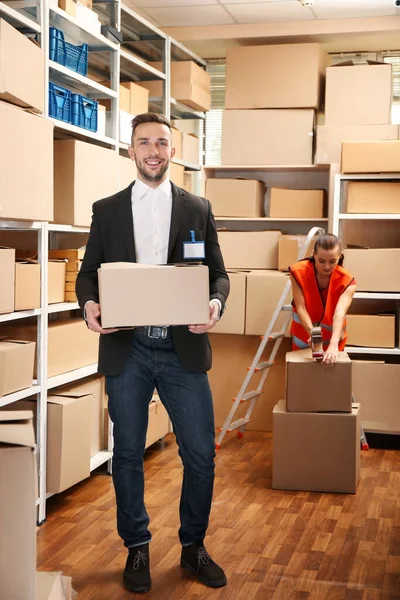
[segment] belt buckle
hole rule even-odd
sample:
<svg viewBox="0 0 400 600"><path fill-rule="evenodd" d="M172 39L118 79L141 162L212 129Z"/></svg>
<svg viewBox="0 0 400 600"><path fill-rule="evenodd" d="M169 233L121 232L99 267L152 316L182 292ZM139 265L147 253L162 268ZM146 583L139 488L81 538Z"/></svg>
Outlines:
<svg viewBox="0 0 400 600"><path fill-rule="evenodd" d="M166 326L148 326L148 337L152 339L157 339L161 338L164 339L167 337L167 333L168 331Z"/></svg>

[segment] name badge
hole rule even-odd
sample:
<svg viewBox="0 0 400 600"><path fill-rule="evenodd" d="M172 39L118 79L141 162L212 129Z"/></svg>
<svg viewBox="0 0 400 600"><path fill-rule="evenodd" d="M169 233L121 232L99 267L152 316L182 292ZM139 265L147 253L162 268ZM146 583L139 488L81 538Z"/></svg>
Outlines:
<svg viewBox="0 0 400 600"><path fill-rule="evenodd" d="M184 259L205 259L205 245L204 241L195 241L195 233L192 229L190 232L191 236L191 242L183 242L183 253Z"/></svg>

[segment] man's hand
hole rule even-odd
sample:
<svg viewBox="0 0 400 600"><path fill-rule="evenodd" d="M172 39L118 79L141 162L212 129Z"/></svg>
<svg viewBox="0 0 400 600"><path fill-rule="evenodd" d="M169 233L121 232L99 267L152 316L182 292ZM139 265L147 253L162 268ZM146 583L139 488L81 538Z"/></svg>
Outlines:
<svg viewBox="0 0 400 600"><path fill-rule="evenodd" d="M112 333L118 331L118 329L103 329L100 324L99 319L101 314L100 305L94 302L88 302L85 308L86 314L86 318L89 329L95 332L102 334L107 334Z"/></svg>
<svg viewBox="0 0 400 600"><path fill-rule="evenodd" d="M332 342L331 342L327 350L324 355L323 362L326 366L332 366L337 363L338 359L339 352L338 347L338 343Z"/></svg>
<svg viewBox="0 0 400 600"><path fill-rule="evenodd" d="M211 300L209 304L210 308L210 319L208 323L203 325L190 325L189 328L190 332L197 334L201 334L205 333L213 328L218 320L219 316L219 303L213 300Z"/></svg>

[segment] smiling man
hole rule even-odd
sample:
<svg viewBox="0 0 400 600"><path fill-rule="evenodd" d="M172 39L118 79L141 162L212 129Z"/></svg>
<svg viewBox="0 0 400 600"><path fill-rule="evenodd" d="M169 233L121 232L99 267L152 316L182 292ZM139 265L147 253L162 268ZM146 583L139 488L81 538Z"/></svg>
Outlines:
<svg viewBox="0 0 400 600"><path fill-rule="evenodd" d="M204 546L213 492L215 450L213 404L207 373L211 366L211 349L207 334L223 313L229 290L229 281L220 251L214 219L209 202L174 185L168 178L168 167L174 154L170 123L161 114L145 113L132 120L132 139L129 155L137 165L138 177L127 189L94 204L91 229L86 251L77 281L76 292L90 329L100 334L99 371L106 375L109 413L114 425L113 479L116 495L118 532L129 552L123 577L124 584L131 592L146 592L151 588L149 546L150 539L149 520L144 503L144 483L143 458L148 420L148 405L156 388L172 422L184 468L181 498L179 539L182 545L181 565L207 586L220 587L226 584L225 573L211 558ZM103 262L129 261L147 264L167 264L187 261L185 250L195 237L198 255L190 254L190 259L208 265L210 290L210 318L206 325L169 326L156 323L130 330L112 331L101 329L97 270Z"/></svg>

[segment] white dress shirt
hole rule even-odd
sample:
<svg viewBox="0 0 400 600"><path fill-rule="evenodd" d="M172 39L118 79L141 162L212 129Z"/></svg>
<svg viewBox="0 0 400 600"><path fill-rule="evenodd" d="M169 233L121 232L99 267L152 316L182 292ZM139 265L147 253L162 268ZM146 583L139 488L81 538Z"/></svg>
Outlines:
<svg viewBox="0 0 400 600"><path fill-rule="evenodd" d="M143 182L137 179L132 188L132 208L134 232L136 259L138 263L147 264L166 264L168 259L168 246L171 220L172 202L172 192L171 183L169 179L164 180L156 189L150 187Z"/></svg>

